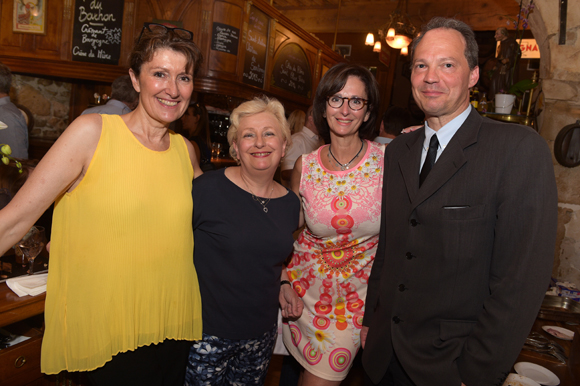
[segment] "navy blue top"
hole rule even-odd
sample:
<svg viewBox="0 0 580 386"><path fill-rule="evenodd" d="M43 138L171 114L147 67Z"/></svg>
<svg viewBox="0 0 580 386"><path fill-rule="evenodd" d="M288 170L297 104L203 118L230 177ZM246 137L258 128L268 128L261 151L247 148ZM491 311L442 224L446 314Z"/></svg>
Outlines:
<svg viewBox="0 0 580 386"><path fill-rule="evenodd" d="M279 306L280 276L283 262L293 251L293 232L298 226L300 201L291 190L283 197L271 199L267 204L268 213L264 212L262 206L247 192L229 180L222 169L205 173L193 182L194 213L193 217L194 239L194 261L198 275L202 300L203 333L228 339L251 339L260 337L275 325Z"/></svg>

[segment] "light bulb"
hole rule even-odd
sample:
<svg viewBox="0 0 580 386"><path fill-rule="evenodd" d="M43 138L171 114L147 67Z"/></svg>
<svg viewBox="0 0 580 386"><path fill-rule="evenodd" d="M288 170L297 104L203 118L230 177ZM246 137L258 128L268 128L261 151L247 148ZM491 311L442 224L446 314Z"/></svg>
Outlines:
<svg viewBox="0 0 580 386"><path fill-rule="evenodd" d="M369 46L373 46L374 44L374 37L373 33L369 32L366 37L365 44L365 45Z"/></svg>

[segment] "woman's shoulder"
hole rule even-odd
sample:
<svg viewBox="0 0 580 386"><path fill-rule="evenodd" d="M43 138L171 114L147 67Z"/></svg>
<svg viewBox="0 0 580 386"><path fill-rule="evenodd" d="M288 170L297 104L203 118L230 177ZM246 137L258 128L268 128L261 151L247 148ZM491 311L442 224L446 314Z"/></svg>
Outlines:
<svg viewBox="0 0 580 386"><path fill-rule="evenodd" d="M372 153L373 152L380 152L384 154L386 148L386 144L383 144L369 140L367 140L367 142Z"/></svg>
<svg viewBox="0 0 580 386"><path fill-rule="evenodd" d="M228 180L226 176L225 177L225 172L226 168L222 168L224 169L212 170L205 172L200 176L194 180L194 184L213 185L226 183Z"/></svg>

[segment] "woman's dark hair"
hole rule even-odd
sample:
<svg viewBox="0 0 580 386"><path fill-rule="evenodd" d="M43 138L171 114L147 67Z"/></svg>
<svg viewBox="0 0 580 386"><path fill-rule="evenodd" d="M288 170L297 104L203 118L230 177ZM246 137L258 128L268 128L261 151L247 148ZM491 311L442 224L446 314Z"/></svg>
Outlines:
<svg viewBox="0 0 580 386"><path fill-rule="evenodd" d="M210 147L211 139L210 141L209 119L207 110L204 105L195 102L190 104L188 108L180 119L176 121L174 131L180 134L191 141L196 137L201 138L206 145ZM184 127L182 119L185 115L200 116L195 130L192 132L190 128Z"/></svg>
<svg viewBox="0 0 580 386"><path fill-rule="evenodd" d="M327 105L327 98L334 95L343 89L347 82L349 76L355 76L363 82L367 96L367 112L370 114L368 120L361 125L358 132L360 138L372 140L374 136L380 98L380 95L376 79L368 69L360 65L347 63L338 63L327 71L317 88L313 103L313 119L319 134L326 143L330 143L330 129L326 118L324 117Z"/></svg>
<svg viewBox="0 0 580 386"><path fill-rule="evenodd" d="M200 50L193 41L184 39L173 30L159 29L150 30L144 29L139 39L135 44L130 56L130 67L138 78L142 65L152 60L154 54L160 49L169 49L183 54L187 60L187 64L186 71L194 76L197 72L202 62L202 55Z"/></svg>

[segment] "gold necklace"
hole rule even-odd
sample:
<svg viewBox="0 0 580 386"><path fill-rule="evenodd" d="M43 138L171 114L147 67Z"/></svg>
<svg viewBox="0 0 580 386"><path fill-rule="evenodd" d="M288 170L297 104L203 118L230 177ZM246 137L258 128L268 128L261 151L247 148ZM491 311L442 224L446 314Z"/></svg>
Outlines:
<svg viewBox="0 0 580 386"><path fill-rule="evenodd" d="M251 193L253 200L257 201L263 208L264 213L268 213L268 210L267 205L271 199L271 196L273 192L274 186L272 186L269 197L265 200L263 200L255 195L251 190L248 185L242 173L240 169L240 175L248 191Z"/></svg>
<svg viewBox="0 0 580 386"><path fill-rule="evenodd" d="M347 170L351 163L358 157L361 152L363 148L364 143L361 139L361 146L359 150L355 156L347 163L343 164L339 162L333 154L331 149L331 145L329 145L329 153L337 164L340 166L341 170L342 171L343 171Z"/></svg>

